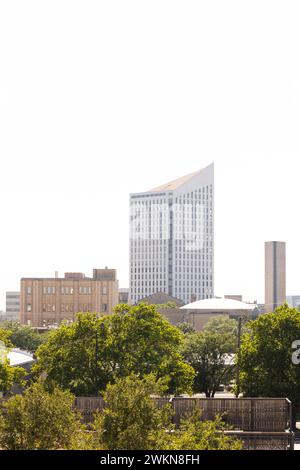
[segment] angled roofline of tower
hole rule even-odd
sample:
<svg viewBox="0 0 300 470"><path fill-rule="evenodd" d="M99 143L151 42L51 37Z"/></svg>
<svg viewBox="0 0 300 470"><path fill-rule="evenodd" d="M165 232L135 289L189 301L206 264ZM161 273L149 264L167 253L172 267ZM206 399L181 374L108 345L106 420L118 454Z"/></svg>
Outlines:
<svg viewBox="0 0 300 470"><path fill-rule="evenodd" d="M146 192L153 192L153 193L157 192L168 191L172 191L177 189L189 181L203 171L211 167L214 167L214 163L212 163L206 167L184 176L164 184L154 188Z"/></svg>

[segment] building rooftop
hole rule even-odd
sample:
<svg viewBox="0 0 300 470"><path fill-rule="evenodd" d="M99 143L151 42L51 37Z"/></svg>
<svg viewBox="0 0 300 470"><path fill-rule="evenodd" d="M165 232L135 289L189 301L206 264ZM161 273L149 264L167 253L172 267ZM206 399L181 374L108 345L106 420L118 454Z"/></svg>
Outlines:
<svg viewBox="0 0 300 470"><path fill-rule="evenodd" d="M172 191L177 189L183 185L196 176L201 174L202 172L206 170L210 170L214 168L214 162L206 167L201 169L197 171L186 175L154 188L147 192L154 192L152 193L167 191Z"/></svg>
<svg viewBox="0 0 300 470"><path fill-rule="evenodd" d="M150 190L150 192L154 192L169 191L177 189L179 187L188 181L202 171L203 170L199 170L197 171L189 174L172 181L164 184L155 188Z"/></svg>
<svg viewBox="0 0 300 470"><path fill-rule="evenodd" d="M188 304L182 307L182 309L193 310L201 310L222 311L226 310L231 311L237 310L236 311L246 310L253 311L257 307L256 304L251 304L243 302L237 300L222 298L211 298L209 299L199 300Z"/></svg>
<svg viewBox="0 0 300 470"><path fill-rule="evenodd" d="M29 353L25 351L17 349L12 349L14 350L9 351L7 355L7 357L11 366L17 366L26 364L34 361L33 356Z"/></svg>

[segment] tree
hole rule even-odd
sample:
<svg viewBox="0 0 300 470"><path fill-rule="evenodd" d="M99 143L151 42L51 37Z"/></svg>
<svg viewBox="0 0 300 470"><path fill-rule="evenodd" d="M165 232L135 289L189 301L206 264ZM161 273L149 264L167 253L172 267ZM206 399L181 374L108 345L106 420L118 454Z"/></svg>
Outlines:
<svg viewBox="0 0 300 470"><path fill-rule="evenodd" d="M286 397L290 399L292 403L294 412L294 417L293 421L295 421L295 410L299 407L300 401L300 365L294 364L292 360L292 356L295 351L293 348L293 342L300 339L300 314L299 310L289 307L285 304L274 312L262 315L255 320L249 323L248 330L243 336L239 358L240 376L240 386L245 396L252 397Z"/></svg>
<svg viewBox="0 0 300 470"><path fill-rule="evenodd" d="M205 393L206 397L214 397L215 393L219 388L221 384L227 385L233 377L233 365L230 358L227 338L221 334L204 331L187 336L182 351L184 358L194 369L196 374L193 389L197 393Z"/></svg>
<svg viewBox="0 0 300 470"><path fill-rule="evenodd" d="M12 345L11 340L10 342L11 331L6 329L0 328L0 346L3 350L3 348L11 347Z"/></svg>
<svg viewBox="0 0 300 470"><path fill-rule="evenodd" d="M151 395L161 393L164 389L163 383L157 382L154 376L148 376L142 379L132 375L125 378L118 379L114 385L109 385L104 396L106 406L101 414L97 415L94 424L94 436L97 444L108 450L210 450L241 449L241 442L230 438L224 434L225 427L219 417L214 421L200 422L200 415L196 414L184 421L176 428L172 423L172 413L168 406L163 409L157 407Z"/></svg>
<svg viewBox="0 0 300 470"><path fill-rule="evenodd" d="M117 378L126 376L134 373L142 377L154 372L158 378L163 377L168 380L169 393L180 393L191 390L194 377L194 371L191 366L185 363L179 352L179 348L183 340L183 334L160 315L156 310L155 306L141 304L137 306L119 305L113 315L99 317L95 314L79 314L76 322L70 325L64 324L50 334L46 343L40 346L36 353L38 361L34 369L36 374L47 373L47 380L54 380L64 388L68 389L77 395L97 395L104 391L108 383L113 383Z"/></svg>
<svg viewBox="0 0 300 470"><path fill-rule="evenodd" d="M5 360L6 361L0 361L0 393L6 396L10 393L14 385L18 384L19 385L24 385L24 379L26 372L24 368L20 367L16 367L10 366L9 361Z"/></svg>
<svg viewBox="0 0 300 470"><path fill-rule="evenodd" d="M6 331L10 341L14 347L34 353L40 345L46 341L47 337L47 333L38 333L32 328L28 326L22 325L16 322L9 321L2 324L1 331Z"/></svg>
<svg viewBox="0 0 300 470"><path fill-rule="evenodd" d="M237 349L238 335L238 324L237 320L229 318L225 316L220 316L216 317L211 317L204 327L204 331L210 332L212 333L221 334L227 343L227 348L228 352L234 353Z"/></svg>
<svg viewBox="0 0 300 470"><path fill-rule="evenodd" d="M178 428L174 428L167 433L166 430L156 433L156 449L163 450L242 450L242 442L235 438L230 437L225 433L226 427L219 415L214 421L200 421L200 416L197 412L188 419L183 420Z"/></svg>
<svg viewBox="0 0 300 470"><path fill-rule="evenodd" d="M195 328L190 323L186 322L181 322L176 325L183 334L191 334L196 332Z"/></svg>
<svg viewBox="0 0 300 470"><path fill-rule="evenodd" d="M10 332L4 330L0 330L0 393L4 395L4 396L8 395L14 385L17 384L22 385L25 374L25 370L20 367L14 367L10 365L7 355L9 351L9 347L11 344L9 338Z"/></svg>
<svg viewBox="0 0 300 470"><path fill-rule="evenodd" d="M115 384L109 384L104 395L105 409L97 415L94 424L95 439L108 450L146 450L153 449L154 443L153 432L163 427L166 423L167 414L156 406L151 394L160 394L163 389L163 384L156 381L155 376L149 375L141 379L132 374L132 375L117 380Z"/></svg>
<svg viewBox="0 0 300 470"><path fill-rule="evenodd" d="M82 448L88 448L89 437L80 422L79 417L73 410L74 396L68 392L62 390L58 387L54 386L51 393L46 390L42 382L37 382L25 391L24 396L17 395L7 400L2 406L0 414L0 448L11 450L42 450Z"/></svg>
<svg viewBox="0 0 300 470"><path fill-rule="evenodd" d="M178 308L178 304L177 306L176 302L172 301L167 301L166 303L156 304L155 305L157 309L163 308L165 309L169 309L167 308L171 309Z"/></svg>

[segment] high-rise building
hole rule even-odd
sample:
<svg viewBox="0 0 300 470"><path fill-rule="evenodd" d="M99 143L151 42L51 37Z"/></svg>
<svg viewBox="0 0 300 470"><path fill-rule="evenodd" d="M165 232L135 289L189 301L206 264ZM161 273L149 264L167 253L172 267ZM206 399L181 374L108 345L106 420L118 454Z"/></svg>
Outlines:
<svg viewBox="0 0 300 470"><path fill-rule="evenodd" d="M200 299L211 298L214 294L214 163L208 167L146 192L130 194L130 302L135 303L148 296L160 292L165 293L186 303Z"/></svg>
<svg viewBox="0 0 300 470"><path fill-rule="evenodd" d="M272 312L286 301L286 243L277 241L265 242L265 312Z"/></svg>
<svg viewBox="0 0 300 470"><path fill-rule="evenodd" d="M9 319L13 321L20 320L20 292L18 291L7 291L6 294L6 315L7 319Z"/></svg>
<svg viewBox="0 0 300 470"><path fill-rule="evenodd" d="M25 278L21 279L21 291L20 314L21 323L37 327L57 326L63 320L74 321L78 312L93 312L107 314L113 313L113 309L118 303L118 283L116 269L93 269L93 277L87 277L82 273L66 273L63 278L56 277L52 278Z"/></svg>

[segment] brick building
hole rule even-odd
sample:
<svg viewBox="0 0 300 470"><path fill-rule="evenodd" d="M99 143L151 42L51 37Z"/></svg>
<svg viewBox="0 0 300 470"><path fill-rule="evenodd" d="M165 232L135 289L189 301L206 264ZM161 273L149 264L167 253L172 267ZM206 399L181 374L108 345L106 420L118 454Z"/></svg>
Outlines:
<svg viewBox="0 0 300 470"><path fill-rule="evenodd" d="M21 285L20 312L20 323L38 327L57 325L63 320L74 321L78 312L93 312L107 314L113 314L113 309L118 303L118 286L117 273L115 269L105 269L93 269L93 277L87 277L82 273L66 273L63 278L56 277L52 278L21 278Z"/></svg>

